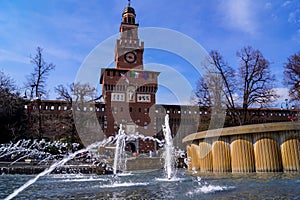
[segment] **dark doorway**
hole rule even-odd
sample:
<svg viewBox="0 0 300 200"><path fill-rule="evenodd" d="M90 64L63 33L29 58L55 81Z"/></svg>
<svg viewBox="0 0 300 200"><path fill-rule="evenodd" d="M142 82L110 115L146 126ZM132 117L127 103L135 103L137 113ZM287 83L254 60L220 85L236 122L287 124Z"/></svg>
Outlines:
<svg viewBox="0 0 300 200"><path fill-rule="evenodd" d="M136 147L134 143L132 142L131 142L127 144L126 147L126 151L132 152L132 153L136 152Z"/></svg>

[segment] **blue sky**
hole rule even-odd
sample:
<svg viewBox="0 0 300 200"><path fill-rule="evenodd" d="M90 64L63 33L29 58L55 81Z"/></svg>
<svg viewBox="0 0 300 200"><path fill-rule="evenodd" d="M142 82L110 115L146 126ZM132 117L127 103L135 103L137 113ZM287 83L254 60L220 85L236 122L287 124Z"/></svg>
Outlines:
<svg viewBox="0 0 300 200"><path fill-rule="evenodd" d="M53 88L59 84L66 84L74 82L77 73L83 61L95 47L105 40L118 32L121 20L122 11L127 4L127 0L91 0L87 1L75 0L54 0L48 1L32 0L28 1L22 0L0 0L0 69L15 79L17 84L21 87L25 81L25 77L32 71L33 67L30 62L30 55L35 55L37 45L43 48L46 62L51 62L56 65L56 69L50 75L48 80L49 98L56 99ZM249 45L260 50L271 63L271 68L277 79L276 88L283 88L282 81L283 66L289 56L300 51L300 3L296 0L287 1L283 0L272 1L268 0L213 0L209 1L197 0L132 0L132 5L135 9L140 27L158 27L171 29L182 33L192 38L207 50L218 50L232 67L238 67L236 52L245 46ZM197 78L188 63L182 59L171 57L158 51L145 50L144 63L157 63L170 66L188 78L191 85L195 85ZM161 87L157 99L158 103L178 103L175 96L182 95L184 100L180 103L187 103L189 99L188 95L183 93L172 95ZM282 96L278 103L287 97L284 89L279 89Z"/></svg>

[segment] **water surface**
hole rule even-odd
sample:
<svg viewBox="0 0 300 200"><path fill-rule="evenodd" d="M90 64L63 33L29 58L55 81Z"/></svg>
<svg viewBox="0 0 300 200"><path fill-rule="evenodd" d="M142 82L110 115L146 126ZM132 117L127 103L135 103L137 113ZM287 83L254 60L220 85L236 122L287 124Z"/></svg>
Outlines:
<svg viewBox="0 0 300 200"><path fill-rule="evenodd" d="M41 178L35 183L19 194L15 199L242 199L300 199L300 173L279 173L225 174L205 174L187 175L185 170L179 170L175 178L170 180L166 179L162 171L138 174L130 173L115 177L112 175L87 175L77 174L55 175L48 175ZM0 200L6 197L21 186L27 181L35 177L32 175L0 175Z"/></svg>

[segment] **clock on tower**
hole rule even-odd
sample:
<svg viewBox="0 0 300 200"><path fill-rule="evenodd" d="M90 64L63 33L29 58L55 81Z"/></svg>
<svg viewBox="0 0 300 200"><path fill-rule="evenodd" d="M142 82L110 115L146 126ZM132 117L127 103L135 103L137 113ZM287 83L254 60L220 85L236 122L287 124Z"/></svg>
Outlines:
<svg viewBox="0 0 300 200"><path fill-rule="evenodd" d="M136 53L135 51L130 51L126 53L125 53L124 57L125 61L126 62L131 64L135 62L136 62L137 58Z"/></svg>

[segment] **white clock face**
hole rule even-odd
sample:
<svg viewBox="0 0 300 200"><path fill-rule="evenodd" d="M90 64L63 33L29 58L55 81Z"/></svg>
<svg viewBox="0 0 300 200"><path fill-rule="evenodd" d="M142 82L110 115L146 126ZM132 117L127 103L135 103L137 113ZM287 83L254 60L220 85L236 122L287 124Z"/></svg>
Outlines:
<svg viewBox="0 0 300 200"><path fill-rule="evenodd" d="M125 54L124 57L126 62L130 63L134 63L136 60L136 54L133 52L129 52Z"/></svg>
<svg viewBox="0 0 300 200"><path fill-rule="evenodd" d="M127 133L130 134L134 134L135 132L135 125L133 125L129 124L131 125L127 124L126 129L127 129Z"/></svg>

